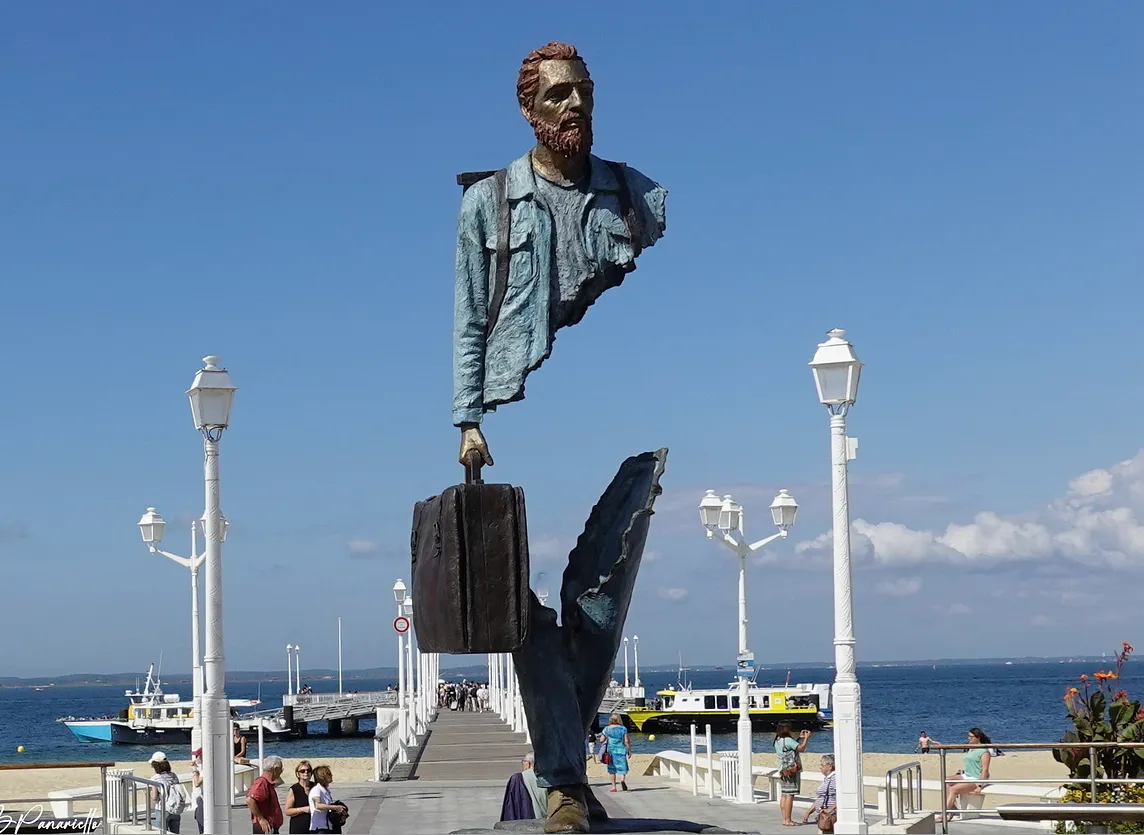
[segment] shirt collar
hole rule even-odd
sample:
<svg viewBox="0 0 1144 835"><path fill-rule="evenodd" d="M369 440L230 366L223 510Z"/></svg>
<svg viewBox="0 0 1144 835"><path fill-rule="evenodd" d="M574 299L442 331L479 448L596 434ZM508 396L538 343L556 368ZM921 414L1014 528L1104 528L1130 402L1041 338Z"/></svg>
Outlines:
<svg viewBox="0 0 1144 835"><path fill-rule="evenodd" d="M514 201L534 198L536 189L535 174L531 162L529 151L508 166L507 173L507 190L509 200ZM589 155L589 190L594 193L599 192L615 192L619 190L619 186L611 168L605 161L593 155Z"/></svg>

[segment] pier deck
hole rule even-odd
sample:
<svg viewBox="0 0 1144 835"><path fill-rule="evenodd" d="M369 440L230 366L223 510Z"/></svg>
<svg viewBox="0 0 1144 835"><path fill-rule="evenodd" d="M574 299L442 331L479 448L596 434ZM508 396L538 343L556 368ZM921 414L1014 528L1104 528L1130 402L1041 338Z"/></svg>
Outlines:
<svg viewBox="0 0 1144 835"><path fill-rule="evenodd" d="M514 733L496 713L456 712L441 709L430 726L417 757L410 767L407 779L425 781L471 780L499 780L503 791L504 782L511 774L520 769L522 757L531 750L522 733Z"/></svg>

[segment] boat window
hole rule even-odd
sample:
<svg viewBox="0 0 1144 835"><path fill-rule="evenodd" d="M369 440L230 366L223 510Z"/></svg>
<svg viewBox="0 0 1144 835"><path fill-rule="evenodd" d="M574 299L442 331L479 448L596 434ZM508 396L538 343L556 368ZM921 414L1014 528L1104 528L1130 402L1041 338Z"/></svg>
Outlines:
<svg viewBox="0 0 1144 835"><path fill-rule="evenodd" d="M740 705L740 700L738 696L731 696L731 706L733 710L738 710Z"/></svg>
<svg viewBox="0 0 1144 835"><path fill-rule="evenodd" d="M674 696L665 696L663 699L664 708L668 709L672 708L674 700Z"/></svg>
<svg viewBox="0 0 1144 835"><path fill-rule="evenodd" d="M704 709L715 709L715 696L704 696Z"/></svg>
<svg viewBox="0 0 1144 835"><path fill-rule="evenodd" d="M726 710L728 707L728 697L725 695L721 695L717 697L717 709L722 710Z"/></svg>

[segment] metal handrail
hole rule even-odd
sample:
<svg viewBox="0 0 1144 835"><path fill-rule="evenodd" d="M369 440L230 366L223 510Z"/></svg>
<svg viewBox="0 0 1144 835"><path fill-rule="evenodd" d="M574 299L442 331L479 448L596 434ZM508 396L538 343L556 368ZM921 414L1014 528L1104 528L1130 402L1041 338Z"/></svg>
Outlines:
<svg viewBox="0 0 1144 835"><path fill-rule="evenodd" d="M113 762L67 762L63 763L36 763L0 765L0 771L59 769L84 768L100 768L100 794L99 798L100 808L103 817L106 822L107 799L106 776L107 768L116 766ZM42 807L42 803L51 803L61 798L39 798L0 799L0 811L9 804L16 805L31 804Z"/></svg>
<svg viewBox="0 0 1144 835"><path fill-rule="evenodd" d="M135 824L138 820L138 785L153 787L160 792L160 807L165 813L158 816L159 822L159 832L163 835L167 834L166 813L167 797L170 786L168 782L148 779L125 774L119 777L123 782L131 785L129 792L131 811L131 821ZM143 825L144 831L151 831L155 810L150 791L145 791L146 801L146 817Z"/></svg>
<svg viewBox="0 0 1144 835"><path fill-rule="evenodd" d="M1094 818L1099 820L1134 821L1144 821L1144 804L1130 803L1111 804L1091 803L1070 803L1066 804L1007 804L997 809L1002 820L1039 820L1080 821L1091 822Z"/></svg>
<svg viewBox="0 0 1144 835"><path fill-rule="evenodd" d="M1135 749L1144 748L1144 742L1077 742L1029 743L987 743L933 744L930 749L938 751L940 760L942 834L949 835L948 818L955 810L946 809L946 786L969 782L986 784L1027 783L1049 783L1059 786L1069 783L1089 783L1092 800L1096 801L1098 785L1103 784L1144 784L1144 778L1101 778L1096 776L1096 751L1107 749ZM1088 778L1063 779L1059 778L1000 779L986 778L947 777L946 751L991 750L1022 750L1069 749L1073 748L1087 749L1089 753L1090 774ZM1027 814L1029 809L1039 806L1038 811L1046 812L1050 809L1054 810L1053 814L1041 819L1067 820L1088 818L1068 818L1070 808L1085 806L1112 806L1116 804L1067 804L1005 804L1012 814ZM979 816L1002 817L999 810L975 810ZM1076 814L1084 814L1083 809Z"/></svg>
<svg viewBox="0 0 1144 835"><path fill-rule="evenodd" d="M886 772L886 824L891 827L894 823L893 800L895 793L893 783L896 776L896 791L900 816L911 815L922 808L922 765L919 760L903 764L891 769ZM909 808L907 813L903 799L903 774L908 771L916 774L916 784L911 778L906 785L906 795L909 799ZM915 787L917 793L915 802L914 791Z"/></svg>

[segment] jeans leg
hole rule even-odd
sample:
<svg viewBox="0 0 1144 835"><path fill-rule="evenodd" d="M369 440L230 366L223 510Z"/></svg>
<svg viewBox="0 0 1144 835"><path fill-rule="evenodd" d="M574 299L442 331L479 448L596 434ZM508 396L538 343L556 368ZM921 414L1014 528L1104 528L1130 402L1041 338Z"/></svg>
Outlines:
<svg viewBox="0 0 1144 835"><path fill-rule="evenodd" d="M540 605L534 594L531 598L529 635L522 650L513 654L522 698L534 745L538 785L546 788L586 783L586 764L583 752L584 740L610 679L637 574L666 457L666 449L628 458L594 508L569 558L561 589L563 625L557 625L556 611Z"/></svg>
<svg viewBox="0 0 1144 835"><path fill-rule="evenodd" d="M540 605L534 594L531 598L530 632L523 648L512 655L535 753L535 769L538 785L545 788L586 783L586 764L583 755L584 728L578 722L580 711L576 688L576 673L570 661L563 630L557 625L556 611Z"/></svg>

